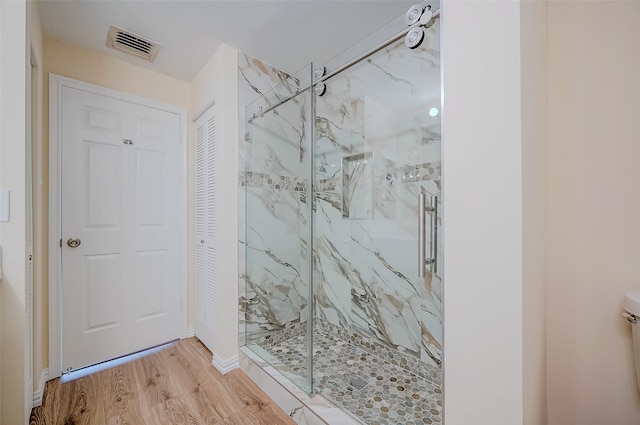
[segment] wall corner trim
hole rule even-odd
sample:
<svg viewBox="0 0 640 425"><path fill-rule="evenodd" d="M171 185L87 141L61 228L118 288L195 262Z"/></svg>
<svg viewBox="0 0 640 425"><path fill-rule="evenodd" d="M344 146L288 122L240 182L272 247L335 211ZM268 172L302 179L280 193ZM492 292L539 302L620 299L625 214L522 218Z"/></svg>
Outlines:
<svg viewBox="0 0 640 425"><path fill-rule="evenodd" d="M49 371L47 367L41 371L37 389L33 394L33 408L37 407L42 405L42 402L44 393L44 389L45 385L48 380Z"/></svg>
<svg viewBox="0 0 640 425"><path fill-rule="evenodd" d="M239 357L240 356L236 355L227 359L222 359L219 355L214 354L212 364L217 370L223 374L225 374L239 367Z"/></svg>

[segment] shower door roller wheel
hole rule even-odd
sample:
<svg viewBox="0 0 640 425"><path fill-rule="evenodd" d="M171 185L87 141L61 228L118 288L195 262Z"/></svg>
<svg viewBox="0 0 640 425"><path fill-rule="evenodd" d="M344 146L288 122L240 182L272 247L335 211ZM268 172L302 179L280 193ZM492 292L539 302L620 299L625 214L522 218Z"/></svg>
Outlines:
<svg viewBox="0 0 640 425"><path fill-rule="evenodd" d="M430 9L426 9L420 18L420 23L421 25L425 25L429 24L432 20L433 18L433 14Z"/></svg>
<svg viewBox="0 0 640 425"><path fill-rule="evenodd" d="M320 82L315 85L314 90L317 95L320 96L324 95L326 91L326 85L324 82Z"/></svg>
<svg viewBox="0 0 640 425"><path fill-rule="evenodd" d="M319 79L324 76L326 72L326 68L324 66L320 66L314 70L314 77L317 79Z"/></svg>
<svg viewBox="0 0 640 425"><path fill-rule="evenodd" d="M413 49L419 46L422 42L424 38L424 30L419 27L413 27L407 34L405 38L405 43L408 48Z"/></svg>
<svg viewBox="0 0 640 425"><path fill-rule="evenodd" d="M410 7L410 9L406 12L405 17L405 21L407 25L412 25L419 21L422 15L423 11L423 7L419 4L416 4Z"/></svg>

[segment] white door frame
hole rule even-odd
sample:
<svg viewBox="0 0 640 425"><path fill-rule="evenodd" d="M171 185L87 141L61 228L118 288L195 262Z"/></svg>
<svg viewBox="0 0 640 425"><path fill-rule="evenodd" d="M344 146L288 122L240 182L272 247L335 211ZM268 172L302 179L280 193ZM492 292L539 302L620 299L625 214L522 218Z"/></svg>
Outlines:
<svg viewBox="0 0 640 425"><path fill-rule="evenodd" d="M188 247L187 176L187 113L186 109L76 80L50 73L49 128L49 291L49 378L61 377L62 343L61 314L62 310L61 289L61 180L61 139L60 114L63 88L68 87L177 114L180 116L181 156L180 162L182 195L179 200L181 223L180 259L179 264L180 285L183 302L182 326L182 337L188 337L188 278L187 263Z"/></svg>

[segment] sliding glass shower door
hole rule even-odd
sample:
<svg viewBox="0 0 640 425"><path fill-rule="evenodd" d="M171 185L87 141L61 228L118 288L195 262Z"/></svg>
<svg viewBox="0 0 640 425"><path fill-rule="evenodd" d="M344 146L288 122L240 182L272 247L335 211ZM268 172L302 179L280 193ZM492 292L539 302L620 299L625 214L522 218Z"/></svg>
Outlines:
<svg viewBox="0 0 640 425"><path fill-rule="evenodd" d="M316 189L313 221L315 321L314 344L314 389L365 423L440 423L440 371L442 359L442 288L441 225L442 201L440 109L441 105L439 42L439 22L433 22L425 31L423 42L415 49L408 48L403 37L325 80L326 90L315 95L314 184ZM342 55L327 65L327 72L344 67L350 60ZM405 25L403 18L395 23L396 33ZM357 46L345 55L356 56Z"/></svg>

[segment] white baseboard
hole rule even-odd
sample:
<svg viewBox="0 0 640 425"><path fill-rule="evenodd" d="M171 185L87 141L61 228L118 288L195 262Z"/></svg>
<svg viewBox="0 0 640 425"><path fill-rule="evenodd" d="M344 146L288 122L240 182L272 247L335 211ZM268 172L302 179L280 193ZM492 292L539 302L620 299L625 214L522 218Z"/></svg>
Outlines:
<svg viewBox="0 0 640 425"><path fill-rule="evenodd" d="M215 368L223 374L225 374L239 367L239 359L238 354L228 359L223 359L219 356L214 354L212 363Z"/></svg>
<svg viewBox="0 0 640 425"><path fill-rule="evenodd" d="M45 385L48 380L48 376L49 372L48 368L46 368L41 371L37 390L33 394L33 407L41 406L44 390Z"/></svg>
<svg viewBox="0 0 640 425"><path fill-rule="evenodd" d="M195 335L195 330L192 326L191 328L188 328L187 330L184 338L188 338L196 336Z"/></svg>

